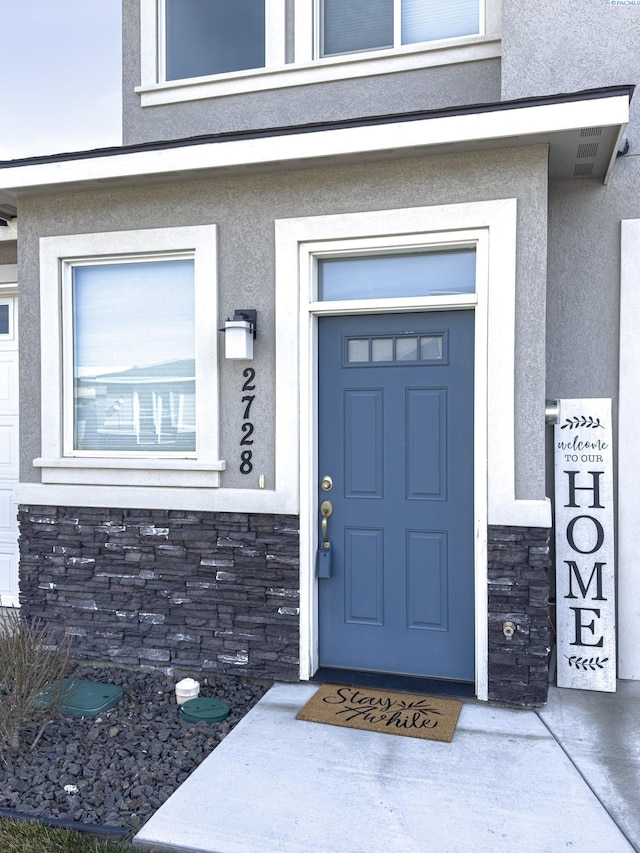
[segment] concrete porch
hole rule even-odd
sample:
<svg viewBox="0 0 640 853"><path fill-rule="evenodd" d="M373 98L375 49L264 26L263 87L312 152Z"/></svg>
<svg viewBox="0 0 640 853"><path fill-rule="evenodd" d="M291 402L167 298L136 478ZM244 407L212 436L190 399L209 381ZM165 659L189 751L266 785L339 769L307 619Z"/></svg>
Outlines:
<svg viewBox="0 0 640 853"><path fill-rule="evenodd" d="M295 720L296 713L318 687L310 684L276 684L221 744L142 828L133 843L142 848L207 853L388 853L395 850L405 853L487 853L510 848L533 853L551 853L569 847L588 853L615 853L640 849L640 682L620 682L616 695L552 689L548 705L540 711L516 710L465 701L452 744L345 729Z"/></svg>

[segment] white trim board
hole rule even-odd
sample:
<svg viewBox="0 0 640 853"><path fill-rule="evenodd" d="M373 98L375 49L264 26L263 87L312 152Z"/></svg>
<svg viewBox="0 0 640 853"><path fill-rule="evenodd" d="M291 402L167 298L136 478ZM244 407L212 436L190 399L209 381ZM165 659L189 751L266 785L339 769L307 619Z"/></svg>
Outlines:
<svg viewBox="0 0 640 853"><path fill-rule="evenodd" d="M281 345L279 354L299 352L300 398L299 440L300 444L300 625L301 679L309 679L318 667L317 583L314 568L317 545L317 365L317 317L322 314L352 313L356 310L375 311L475 308L476 322L475 401L475 451L476 689L478 699L488 698L487 577L487 525L551 526L550 502L516 500L515 491L514 382L516 199L485 202L293 219L276 221L276 336ZM447 299L442 297L396 300L374 300L357 303L318 303L315 288L316 258L356 251L385 251L412 246L445 245L475 245L477 261L477 294Z"/></svg>
<svg viewBox="0 0 640 853"><path fill-rule="evenodd" d="M640 339L637 329L637 319L640 315L640 219L621 221L621 270L618 445L618 678L640 680L640 646L638 642L637 627L640 622L640 566L638 560L640 549L640 481L638 475L640 468L640 444L638 440L638 425L640 421Z"/></svg>

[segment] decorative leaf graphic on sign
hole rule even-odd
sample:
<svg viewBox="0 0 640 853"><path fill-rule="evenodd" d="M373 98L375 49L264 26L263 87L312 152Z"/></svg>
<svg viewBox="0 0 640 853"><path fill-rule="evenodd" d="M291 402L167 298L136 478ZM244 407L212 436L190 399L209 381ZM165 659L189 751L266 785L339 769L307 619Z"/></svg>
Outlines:
<svg viewBox="0 0 640 853"><path fill-rule="evenodd" d="M418 712L420 714L428 715L432 714L441 715L443 712L431 706L427 700L421 699L408 701L401 698L397 703L403 711L408 711L410 710Z"/></svg>
<svg viewBox="0 0 640 853"><path fill-rule="evenodd" d="M581 428L603 428L600 419L592 416L575 416L566 419L564 424L562 424L561 429L570 428L568 429Z"/></svg>
<svg viewBox="0 0 640 853"><path fill-rule="evenodd" d="M609 659L608 657L602 658L595 657L585 658L574 655L572 656L566 656L570 667L572 666L583 671L590 670L594 671L597 669L603 669L605 664Z"/></svg>

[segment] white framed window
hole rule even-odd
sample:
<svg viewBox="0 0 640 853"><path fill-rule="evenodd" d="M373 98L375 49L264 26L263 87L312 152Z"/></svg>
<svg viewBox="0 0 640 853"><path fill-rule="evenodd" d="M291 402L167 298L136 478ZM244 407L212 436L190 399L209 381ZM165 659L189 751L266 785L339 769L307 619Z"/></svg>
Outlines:
<svg viewBox="0 0 640 853"><path fill-rule="evenodd" d="M72 260L63 262L62 304L63 330L64 456L182 457L195 459L197 434L195 417L197 394L195 367L195 298L193 253L182 255L127 257L100 261Z"/></svg>
<svg viewBox="0 0 640 853"><path fill-rule="evenodd" d="M15 321L15 299L11 298L0 298L0 342L11 341L15 340L15 333L14 329Z"/></svg>
<svg viewBox="0 0 640 853"><path fill-rule="evenodd" d="M286 0L238 0L237 4L223 0L140 0L141 20L141 84L136 89L143 107L320 83L499 57L501 53L501 0L306 0L293 0L293 43L289 46L294 61L287 59L287 25Z"/></svg>
<svg viewBox="0 0 640 853"><path fill-rule="evenodd" d="M142 58L142 82L153 77L156 83L173 85L180 81L259 72L269 67L285 65L285 0L236 0L232 4L225 0L141 0Z"/></svg>
<svg viewBox="0 0 640 853"><path fill-rule="evenodd" d="M234 0L233 4L225 0L163 0L161 6L160 31L165 80L173 80L227 73L265 67L267 63L266 39L268 24L268 13L272 4L267 0Z"/></svg>
<svg viewBox="0 0 640 853"><path fill-rule="evenodd" d="M383 49L481 34L480 0L374 0L321 0L320 13L320 35L319 56L327 56Z"/></svg>
<svg viewBox="0 0 640 853"><path fill-rule="evenodd" d="M225 463L218 458L216 269L216 229L214 225L53 237L40 239L42 364L42 457L33 462L42 469L42 482L108 485L136 485L217 486Z"/></svg>

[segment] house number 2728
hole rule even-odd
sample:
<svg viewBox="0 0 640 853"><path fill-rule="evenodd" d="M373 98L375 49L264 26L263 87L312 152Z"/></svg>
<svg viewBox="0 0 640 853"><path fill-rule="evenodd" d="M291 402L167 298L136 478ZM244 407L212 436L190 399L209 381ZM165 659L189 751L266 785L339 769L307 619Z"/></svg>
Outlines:
<svg viewBox="0 0 640 853"><path fill-rule="evenodd" d="M240 441L240 447L250 446L254 443L251 437L254 432L254 424L249 420L251 407L255 398L255 394L243 393L255 391L255 370L249 366L242 372L245 379L242 389L243 394L241 401L244 405L241 430L243 435ZM252 450L246 449L241 451L240 456L240 464L239 469L241 474L247 474L251 473L253 469L252 456Z"/></svg>

